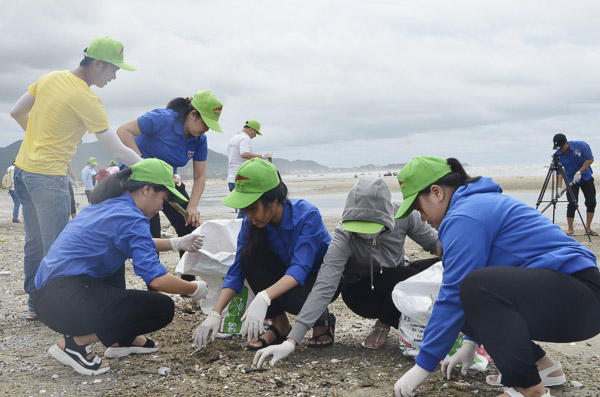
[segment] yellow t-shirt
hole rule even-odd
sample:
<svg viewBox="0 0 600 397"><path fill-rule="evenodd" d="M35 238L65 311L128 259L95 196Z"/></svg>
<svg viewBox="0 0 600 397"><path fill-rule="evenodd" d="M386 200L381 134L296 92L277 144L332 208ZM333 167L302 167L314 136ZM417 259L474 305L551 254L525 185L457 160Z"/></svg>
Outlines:
<svg viewBox="0 0 600 397"><path fill-rule="evenodd" d="M27 172L49 175L66 175L67 168L85 131L92 133L104 131L110 126L102 101L90 88L87 83L67 70L51 72L41 77L27 89L35 99L28 121L26 133L14 164Z"/></svg>

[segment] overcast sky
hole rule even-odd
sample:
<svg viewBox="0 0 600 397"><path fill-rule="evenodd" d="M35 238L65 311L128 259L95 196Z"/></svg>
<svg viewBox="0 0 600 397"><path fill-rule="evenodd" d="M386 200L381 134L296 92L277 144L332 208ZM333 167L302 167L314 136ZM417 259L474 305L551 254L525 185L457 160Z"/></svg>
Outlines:
<svg viewBox="0 0 600 397"><path fill-rule="evenodd" d="M552 135L564 131L570 140L586 140L600 154L600 1L447 1L328 1L324 0L282 1L56 1L0 0L0 148L22 138L23 132L9 114L13 104L40 75L53 70L73 69L82 58L82 51L95 37L108 36L124 43L125 61L139 68L136 72L118 71L117 79L102 89L93 87L103 101L113 128L150 110L163 107L175 96L190 96L197 90L211 90L224 104L221 120L224 134L208 131L209 149L225 154L228 141L250 117L260 120L263 134L252 141L254 152L274 151L275 156L290 159L309 159L334 167L405 162L416 155L452 156L473 165L550 163Z"/></svg>

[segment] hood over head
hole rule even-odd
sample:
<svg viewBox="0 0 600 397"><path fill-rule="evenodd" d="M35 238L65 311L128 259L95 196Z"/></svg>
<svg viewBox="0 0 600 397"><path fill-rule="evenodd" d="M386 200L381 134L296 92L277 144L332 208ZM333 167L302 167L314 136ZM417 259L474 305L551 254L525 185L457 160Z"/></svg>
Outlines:
<svg viewBox="0 0 600 397"><path fill-rule="evenodd" d="M342 226L347 230L344 226L348 222L364 222L375 223L383 226L387 232L394 229L394 214L393 205L391 201L391 192L386 182L382 178L361 177L352 188L347 197L345 206L342 216Z"/></svg>

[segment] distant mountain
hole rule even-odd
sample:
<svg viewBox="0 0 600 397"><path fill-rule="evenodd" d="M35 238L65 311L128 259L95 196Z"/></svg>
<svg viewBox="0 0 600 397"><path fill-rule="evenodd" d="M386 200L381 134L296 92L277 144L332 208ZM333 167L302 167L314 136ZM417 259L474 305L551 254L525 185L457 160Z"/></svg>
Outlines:
<svg viewBox="0 0 600 397"><path fill-rule="evenodd" d="M98 164L97 169L103 168L107 167L109 162L113 159L99 142L92 142L79 145L77 151L72 160L71 164L76 176L81 179L81 171L85 166L89 157L96 157ZM313 161L299 160L290 161L285 159L275 158L274 163L282 174L321 172L327 172L329 168ZM213 178L225 178L227 175L227 156L213 151L209 149L207 160L207 176ZM20 147L22 141L17 141L4 148L0 148L0 172L3 174L7 167L12 163L12 159L16 156ZM186 166L178 169L178 171L184 179L188 179L192 177L192 161Z"/></svg>

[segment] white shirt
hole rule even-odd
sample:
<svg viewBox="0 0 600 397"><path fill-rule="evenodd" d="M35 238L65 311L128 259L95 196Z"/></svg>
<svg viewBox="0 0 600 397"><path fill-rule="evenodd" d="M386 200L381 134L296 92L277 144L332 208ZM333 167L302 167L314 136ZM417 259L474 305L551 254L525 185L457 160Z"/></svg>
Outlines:
<svg viewBox="0 0 600 397"><path fill-rule="evenodd" d="M251 143L251 137L243 131L240 131L231 139L228 145L228 177L227 179L228 183L234 183L236 173L239 167L247 160L240 156L245 153L252 152Z"/></svg>
<svg viewBox="0 0 600 397"><path fill-rule="evenodd" d="M7 172L9 173L12 183L12 187L8 190L14 190L14 171L15 167L16 166L12 165L7 168Z"/></svg>

